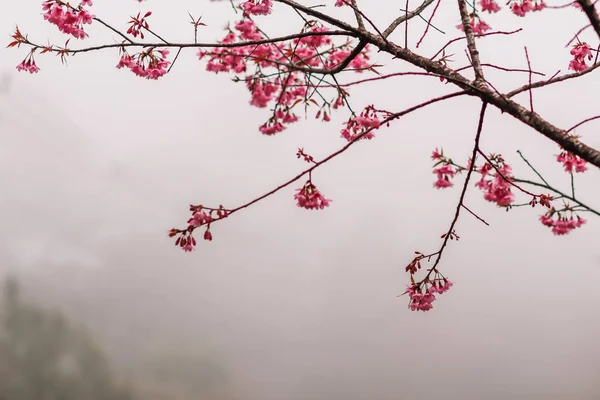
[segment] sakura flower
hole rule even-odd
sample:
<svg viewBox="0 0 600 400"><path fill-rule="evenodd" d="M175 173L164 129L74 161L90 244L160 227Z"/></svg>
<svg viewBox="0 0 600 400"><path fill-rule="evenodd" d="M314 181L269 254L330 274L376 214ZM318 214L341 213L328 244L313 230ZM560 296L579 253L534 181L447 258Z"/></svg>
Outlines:
<svg viewBox="0 0 600 400"><path fill-rule="evenodd" d="M437 174L437 181L433 184L435 188L440 189L451 187L454 185L450 180L456 173L449 164L446 164L441 167L434 169L432 173Z"/></svg>
<svg viewBox="0 0 600 400"><path fill-rule="evenodd" d="M19 64L17 65L16 69L19 71L26 71L32 74L39 72L39 68L36 64L32 57L27 59L28 60L24 60Z"/></svg>
<svg viewBox="0 0 600 400"><path fill-rule="evenodd" d="M481 8L482 11L486 11L490 13L495 13L499 11L500 10L500 6L494 1L496 0L480 0L480 4Z"/></svg>
<svg viewBox="0 0 600 400"><path fill-rule="evenodd" d="M476 35L480 35L485 33L485 32L490 30L491 28L487 23L481 20L478 16L474 15L471 16L471 21L470 21L472 32ZM457 28L463 31L464 31L464 26L460 23L457 27Z"/></svg>
<svg viewBox="0 0 600 400"><path fill-rule="evenodd" d="M563 166L566 172L573 173L573 172L580 173L587 171L587 162L579 157L569 152L563 151L557 157L557 161L563 164Z"/></svg>
<svg viewBox="0 0 600 400"><path fill-rule="evenodd" d="M250 0L242 3L241 6L245 13L252 15L267 15L271 13L272 4L272 0Z"/></svg>
<svg viewBox="0 0 600 400"><path fill-rule="evenodd" d="M512 178L511 167L502 161L497 171L488 163L487 163L477 171L481 174L481 180L474 185L484 191L484 199L490 202L494 202L499 206L507 206L513 203L514 196L511 190L511 186L510 179Z"/></svg>
<svg viewBox="0 0 600 400"><path fill-rule="evenodd" d="M321 210L330 205L331 200L326 198L322 195L314 184L309 180L308 180L302 188L296 190L299 192L293 197L297 202L298 207L301 207L310 210Z"/></svg>
<svg viewBox="0 0 600 400"><path fill-rule="evenodd" d="M558 236L565 235L569 233L573 230L580 227L588 221L578 216L574 219L572 215L568 218L562 212L552 209L540 217L541 223L546 226L552 228L553 234ZM556 216L556 218L552 217Z"/></svg>
<svg viewBox="0 0 600 400"><path fill-rule="evenodd" d="M381 126L381 122L378 115L378 111L375 110L373 106L367 106L359 116L352 118L346 123L346 127L341 132L341 136L350 142L355 140L370 139L374 138L374 133L372 132Z"/></svg>
<svg viewBox="0 0 600 400"><path fill-rule="evenodd" d="M569 69L573 70L577 72L582 71L588 68L588 66L586 63L586 59L592 61L593 57L590 46L586 43L579 43L574 45L570 52L573 57L569 64Z"/></svg>

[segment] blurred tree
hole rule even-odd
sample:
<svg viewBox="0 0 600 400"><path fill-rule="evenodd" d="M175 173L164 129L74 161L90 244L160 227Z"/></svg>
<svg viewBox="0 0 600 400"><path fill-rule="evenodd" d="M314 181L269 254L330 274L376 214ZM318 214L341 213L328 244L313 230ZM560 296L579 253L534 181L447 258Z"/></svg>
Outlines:
<svg viewBox="0 0 600 400"><path fill-rule="evenodd" d="M4 283L2 302L0 304L0 400L128 400L132 398L131 393L115 381L104 355L85 330L73 327L65 316L58 312L47 310L34 304L25 303L22 299L18 282L13 278L7 278Z"/></svg>

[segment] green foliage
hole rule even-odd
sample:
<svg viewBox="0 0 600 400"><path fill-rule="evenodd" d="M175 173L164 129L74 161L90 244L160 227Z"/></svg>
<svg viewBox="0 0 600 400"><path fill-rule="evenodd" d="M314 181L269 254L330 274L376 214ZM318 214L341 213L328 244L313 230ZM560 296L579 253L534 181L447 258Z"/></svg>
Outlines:
<svg viewBox="0 0 600 400"><path fill-rule="evenodd" d="M4 285L3 296L0 306L0 400L128 400L132 398L130 393L123 387L116 383L104 355L85 330L72 326L67 318L59 312L47 310L39 306L24 302L21 296L18 283L15 279L7 278Z"/></svg>

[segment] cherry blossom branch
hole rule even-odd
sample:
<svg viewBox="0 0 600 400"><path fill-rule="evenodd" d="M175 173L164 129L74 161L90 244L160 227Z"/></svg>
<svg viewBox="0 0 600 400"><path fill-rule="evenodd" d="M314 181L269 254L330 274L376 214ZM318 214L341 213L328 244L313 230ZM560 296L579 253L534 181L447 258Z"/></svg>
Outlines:
<svg viewBox="0 0 600 400"><path fill-rule="evenodd" d="M269 197L292 184L321 166L337 156L343 153L347 150L354 144L373 131L376 127L371 127L350 141L344 146L320 161L312 161L312 166L271 190L256 198L233 209L226 209L227 213L223 216L210 221L210 223L223 219L238 211L242 210ZM467 94L463 91L443 95L421 103L396 113L391 114L381 122L381 125L388 123L410 113L435 103L456 97L462 96ZM190 226L184 229L174 229L170 231L175 234L186 233L192 233L199 226ZM208 208L202 206L202 208Z"/></svg>
<svg viewBox="0 0 600 400"><path fill-rule="evenodd" d="M560 76L554 76L547 80L535 82L530 84L525 85L507 93L505 96L508 98L511 98L520 93L525 92L531 89L545 87L555 83L561 82L572 79L580 77L588 74L592 72L596 69L600 67L600 63L595 63L585 70L577 72L570 73ZM556 75L561 71L558 71Z"/></svg>
<svg viewBox="0 0 600 400"><path fill-rule="evenodd" d="M434 271L437 272L436 268L440 262L445 248L446 248L448 242L455 234L455 226L459 218L461 209L463 206L465 197L469 184L470 179L475 167L475 160L478 152L480 152L479 147L479 143L483 127L483 124L487 107L487 103L483 101L481 108L477 130L475 137L475 141L472 152L471 160L473 160L467 171L467 174L462 189L453 219L447 232L443 237L444 239L440 248L437 253L437 256L432 267L425 276L418 284L419 287L423 282L427 282Z"/></svg>

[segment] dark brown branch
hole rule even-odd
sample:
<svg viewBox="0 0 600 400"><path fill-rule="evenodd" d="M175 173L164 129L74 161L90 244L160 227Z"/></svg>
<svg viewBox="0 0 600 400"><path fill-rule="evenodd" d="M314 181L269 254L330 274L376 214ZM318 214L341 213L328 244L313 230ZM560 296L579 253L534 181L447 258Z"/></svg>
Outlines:
<svg viewBox="0 0 600 400"><path fill-rule="evenodd" d="M591 0L577 0L577 1L583 10L586 14L598 37L600 40L600 17L597 12L595 6Z"/></svg>

